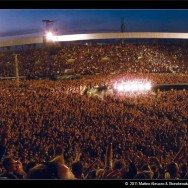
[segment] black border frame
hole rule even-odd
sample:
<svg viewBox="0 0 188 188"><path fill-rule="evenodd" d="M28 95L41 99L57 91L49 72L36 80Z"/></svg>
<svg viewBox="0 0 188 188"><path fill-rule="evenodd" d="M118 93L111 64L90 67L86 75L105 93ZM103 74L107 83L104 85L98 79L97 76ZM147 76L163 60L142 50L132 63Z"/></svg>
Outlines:
<svg viewBox="0 0 188 188"><path fill-rule="evenodd" d="M153 0L144 0L146 1L138 0L116 0L118 1L112 0L60 0L25 0L0 0L0 9L184 9L188 8L188 1L186 0L179 0L181 1L175 0L157 0L159 1Z"/></svg>
<svg viewBox="0 0 188 188"><path fill-rule="evenodd" d="M50 0L34 0L30 1L24 0L16 1L18 0L0 0L0 9L188 9L188 4L187 0L180 0L182 1L174 0L160 0L156 1L150 0L145 1L139 0L117 0L119 1L111 0L81 0L83 1L75 0L54 0L56 1ZM186 183L186 181L188 185L188 180L0 180L1 187L5 186L7 187L11 186L18 187L19 185L19 188L29 186L33 187L34 186L38 187L42 186L67 187L86 187L91 186L98 187L96 186L111 187L116 188L129 186L134 184L135 185L139 185L139 182L146 183L154 182L157 183L167 183L171 182L176 183Z"/></svg>

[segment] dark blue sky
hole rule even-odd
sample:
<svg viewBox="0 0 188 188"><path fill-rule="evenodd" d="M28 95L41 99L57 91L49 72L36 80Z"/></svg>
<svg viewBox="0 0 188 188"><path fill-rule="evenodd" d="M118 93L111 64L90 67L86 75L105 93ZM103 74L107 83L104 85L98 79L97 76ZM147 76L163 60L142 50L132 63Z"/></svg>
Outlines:
<svg viewBox="0 0 188 188"><path fill-rule="evenodd" d="M55 26L58 30L59 34L85 33L100 32L120 32L121 21L121 17L124 17L125 26L125 30L129 32L188 32L188 10L129 10L90 10L92 9L86 10L67 10L59 9L61 10L45 9L41 10L37 9L29 10L30 9L22 10L8 10L4 10L0 9L0 37L17 35L28 34L32 34L36 35L44 31L44 25L41 20L45 19L56 20Z"/></svg>

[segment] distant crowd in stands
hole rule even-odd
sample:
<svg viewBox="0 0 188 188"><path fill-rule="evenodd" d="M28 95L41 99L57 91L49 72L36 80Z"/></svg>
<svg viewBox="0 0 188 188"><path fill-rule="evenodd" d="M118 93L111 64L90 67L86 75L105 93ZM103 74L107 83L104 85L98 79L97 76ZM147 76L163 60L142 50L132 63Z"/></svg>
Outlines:
<svg viewBox="0 0 188 188"><path fill-rule="evenodd" d="M188 65L188 51L185 47L177 45L141 44L108 44L104 45L94 45L88 46L84 45L78 46L65 46L54 49L39 49L23 51L19 52L18 61L19 59L19 71L21 76L26 76L32 79L46 78L52 76L60 76L66 72L69 68L74 74L83 74L87 75L98 74L137 73L187 73ZM15 60L12 52L0 52L0 77L10 77L15 76Z"/></svg>

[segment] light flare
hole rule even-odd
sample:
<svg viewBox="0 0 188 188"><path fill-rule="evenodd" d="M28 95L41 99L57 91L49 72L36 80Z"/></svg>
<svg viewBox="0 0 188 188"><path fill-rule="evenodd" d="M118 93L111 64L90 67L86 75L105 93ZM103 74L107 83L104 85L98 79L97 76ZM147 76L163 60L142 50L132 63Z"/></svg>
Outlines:
<svg viewBox="0 0 188 188"><path fill-rule="evenodd" d="M46 39L49 41L55 41L55 37L53 33L52 32L48 32L47 34L46 32Z"/></svg>
<svg viewBox="0 0 188 188"><path fill-rule="evenodd" d="M117 83L115 83L114 88L116 90L120 92L135 92L133 93L138 92L136 93L141 92L150 91L152 86L151 87L151 83L149 81L139 80L134 80L130 81L123 82Z"/></svg>

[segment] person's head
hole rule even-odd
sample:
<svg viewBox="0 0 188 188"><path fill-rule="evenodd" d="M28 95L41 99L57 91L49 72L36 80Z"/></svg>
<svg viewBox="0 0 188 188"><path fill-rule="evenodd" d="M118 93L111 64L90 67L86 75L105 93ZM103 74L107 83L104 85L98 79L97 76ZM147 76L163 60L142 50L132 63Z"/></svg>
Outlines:
<svg viewBox="0 0 188 188"><path fill-rule="evenodd" d="M125 165L125 164L124 160L118 159L120 160L115 160L113 164L113 170L119 169L119 170L123 168Z"/></svg>
<svg viewBox="0 0 188 188"><path fill-rule="evenodd" d="M155 174L157 172L157 168L156 165L151 165L151 169Z"/></svg>
<svg viewBox="0 0 188 188"><path fill-rule="evenodd" d="M180 166L179 170L181 178L183 178L185 175L188 169L187 170L187 165L185 163L181 165Z"/></svg>
<svg viewBox="0 0 188 188"><path fill-rule="evenodd" d="M61 146L57 146L55 150L55 154L56 156L59 155L63 155L63 150Z"/></svg>
<svg viewBox="0 0 188 188"><path fill-rule="evenodd" d="M122 169L122 178L125 179L133 179L134 177L137 173L137 168L134 163L130 163L129 165L125 165Z"/></svg>
<svg viewBox="0 0 188 188"><path fill-rule="evenodd" d="M14 173L19 173L20 169L24 168L23 167L22 163L19 161L15 161Z"/></svg>
<svg viewBox="0 0 188 188"><path fill-rule="evenodd" d="M95 170L91 170L93 171L89 172L88 177L87 175L86 179L96 179L97 178L96 173L98 171Z"/></svg>
<svg viewBox="0 0 188 188"><path fill-rule="evenodd" d="M26 172L26 173L32 168L37 165L36 164L35 162L29 162L26 166L25 170Z"/></svg>
<svg viewBox="0 0 188 188"><path fill-rule="evenodd" d="M2 163L3 166L5 170L9 172L13 172L15 170L16 166L16 161L11 157L8 157L4 158L4 159Z"/></svg>
<svg viewBox="0 0 188 188"><path fill-rule="evenodd" d="M79 162L74 162L72 165L72 171L76 178L80 179L81 177L82 179L83 173L83 166L81 162L82 161L77 161Z"/></svg>
<svg viewBox="0 0 188 188"><path fill-rule="evenodd" d="M177 163L173 162L171 162L171 163L167 165L167 170L169 173L171 178L178 178L179 174L178 176L179 172L179 168Z"/></svg>
<svg viewBox="0 0 188 188"><path fill-rule="evenodd" d="M156 179L158 176L158 169L156 165L151 165L151 170L154 174L153 175L153 179Z"/></svg>
<svg viewBox="0 0 188 188"><path fill-rule="evenodd" d="M168 172L163 168L159 168L158 171L158 175L156 179L170 179L170 173Z"/></svg>

